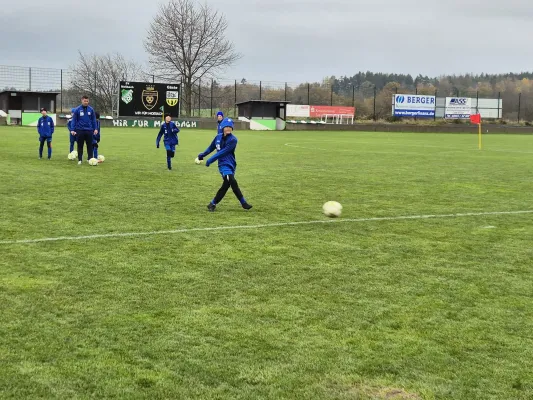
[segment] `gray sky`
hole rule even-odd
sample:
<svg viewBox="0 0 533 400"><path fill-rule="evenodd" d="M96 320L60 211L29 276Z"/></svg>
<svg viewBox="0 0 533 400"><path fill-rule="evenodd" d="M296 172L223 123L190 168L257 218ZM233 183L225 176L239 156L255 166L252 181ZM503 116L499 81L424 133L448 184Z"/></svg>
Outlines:
<svg viewBox="0 0 533 400"><path fill-rule="evenodd" d="M317 81L328 75L352 75L359 71L389 72L431 75L473 72L516 72L533 70L533 56L529 43L533 33L533 0L485 0L479 3L473 0L207 0L208 4L224 12L229 22L228 36L243 57L235 66L221 74L222 78L288 82ZM89 0L82 2L57 0L45 3L35 0L9 2L0 11L0 64L42 67L67 68L75 62L78 50L88 53L102 53L118 51L140 62L147 61L142 44L149 22L157 11L158 2L146 0Z"/></svg>

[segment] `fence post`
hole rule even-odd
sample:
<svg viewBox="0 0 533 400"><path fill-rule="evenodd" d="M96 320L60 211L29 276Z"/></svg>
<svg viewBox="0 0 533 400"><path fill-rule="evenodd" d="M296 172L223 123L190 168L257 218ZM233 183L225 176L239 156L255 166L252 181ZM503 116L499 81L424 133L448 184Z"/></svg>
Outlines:
<svg viewBox="0 0 533 400"><path fill-rule="evenodd" d="M179 107L178 112L178 118L181 117L182 113L182 109L183 99L182 95L183 93L183 76L180 76L179 96L179 100L178 107Z"/></svg>
<svg viewBox="0 0 533 400"><path fill-rule="evenodd" d="M520 117L521 101L521 93L519 93L518 106L518 121L516 122L520 123Z"/></svg>
<svg viewBox="0 0 533 400"><path fill-rule="evenodd" d="M437 109L437 105L436 101L437 101L438 90L435 90L435 103L434 118L434 122L436 119Z"/></svg>
<svg viewBox="0 0 533 400"><path fill-rule="evenodd" d="M97 71L95 71L94 74L94 109L98 108L97 107Z"/></svg>
<svg viewBox="0 0 533 400"><path fill-rule="evenodd" d="M262 100L262 81L260 81L259 90L259 100Z"/></svg>
<svg viewBox="0 0 533 400"><path fill-rule="evenodd" d="M235 92L234 105L234 118L236 118L237 110L236 112L237 94L237 80L235 80L235 84L234 88Z"/></svg>
<svg viewBox="0 0 533 400"><path fill-rule="evenodd" d="M61 83L60 81L61 89L60 88L61 95L60 108L60 112L63 112L63 69L61 69L60 72L60 77Z"/></svg>
<svg viewBox="0 0 533 400"><path fill-rule="evenodd" d="M210 116L213 117L213 94L214 82L212 78L211 81L211 91L210 108L211 106Z"/></svg>
<svg viewBox="0 0 533 400"><path fill-rule="evenodd" d="M373 108L373 120L376 121L376 101L377 89L375 85L374 87L374 91Z"/></svg>
<svg viewBox="0 0 533 400"><path fill-rule="evenodd" d="M308 105L310 105L310 85L309 83L307 84L308 90Z"/></svg>
<svg viewBox="0 0 533 400"><path fill-rule="evenodd" d="M201 118L202 117L201 112L201 79L199 79L199 90L198 107L199 105L198 114L199 118Z"/></svg>
<svg viewBox="0 0 533 400"><path fill-rule="evenodd" d="M498 119L503 119L503 112L501 116L500 113L500 100L501 92L498 92Z"/></svg>

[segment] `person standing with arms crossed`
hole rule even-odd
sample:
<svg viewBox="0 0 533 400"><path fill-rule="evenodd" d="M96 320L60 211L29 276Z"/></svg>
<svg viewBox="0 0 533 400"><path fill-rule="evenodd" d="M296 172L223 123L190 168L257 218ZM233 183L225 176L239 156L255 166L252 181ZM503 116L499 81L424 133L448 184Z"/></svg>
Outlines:
<svg viewBox="0 0 533 400"><path fill-rule="evenodd" d="M78 165L82 165L84 143L86 144L88 157L89 160L93 155L93 136L98 134L96 119L96 115L93 108L89 104L89 100L88 96L83 96L81 100L81 105L75 109L72 115L72 120L71 124L72 128L71 135L75 135L77 139L78 155Z"/></svg>

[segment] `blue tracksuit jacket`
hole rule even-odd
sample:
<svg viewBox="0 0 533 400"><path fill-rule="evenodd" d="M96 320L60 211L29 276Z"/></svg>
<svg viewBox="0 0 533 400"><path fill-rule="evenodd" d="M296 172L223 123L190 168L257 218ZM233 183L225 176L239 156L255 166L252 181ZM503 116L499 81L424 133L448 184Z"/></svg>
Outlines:
<svg viewBox="0 0 533 400"><path fill-rule="evenodd" d="M73 124L72 124L73 122L71 118L67 123L67 128L69 132L69 139L71 143L77 142L76 141L76 136L72 135L71 132L72 131L74 131Z"/></svg>
<svg viewBox="0 0 533 400"><path fill-rule="evenodd" d="M52 134L54 133L54 124L53 119L49 116L44 117L40 117L38 121L37 130L40 136L40 138L52 138Z"/></svg>
<svg viewBox="0 0 533 400"><path fill-rule="evenodd" d="M93 131L97 129L96 117L94 110L91 106L85 107L81 105L77 107L72 115L72 124L74 132L81 131Z"/></svg>
<svg viewBox="0 0 533 400"><path fill-rule="evenodd" d="M207 166L218 160L218 167L220 172L223 176L235 174L235 172L237 165L235 154L235 150L238 142L237 137L232 134L226 136L222 135L218 135L213 140L211 144L201 156L204 157L208 155L216 149L217 153L208 159L206 163Z"/></svg>
<svg viewBox="0 0 533 400"><path fill-rule="evenodd" d="M96 122L98 133L97 135L93 135L93 144L99 143L100 141L101 136L100 135L101 129L101 125L99 120L96 121Z"/></svg>
<svg viewBox="0 0 533 400"><path fill-rule="evenodd" d="M164 139L163 139L165 146L174 146L179 144L178 134L180 131L179 129L172 120L169 124L166 123L162 124L160 130L156 139L156 147L159 147L160 141L164 135Z"/></svg>

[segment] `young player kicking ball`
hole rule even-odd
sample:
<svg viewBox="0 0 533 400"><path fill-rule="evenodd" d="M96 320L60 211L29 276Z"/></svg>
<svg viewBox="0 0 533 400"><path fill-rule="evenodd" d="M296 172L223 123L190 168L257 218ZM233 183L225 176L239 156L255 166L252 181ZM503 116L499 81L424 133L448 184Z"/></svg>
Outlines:
<svg viewBox="0 0 533 400"><path fill-rule="evenodd" d="M252 205L248 204L241 191L235 178L236 163L235 152L238 140L233 134L234 125L233 120L229 118L225 118L220 124L220 128L223 133L216 136L208 148L202 153L198 154L197 164L216 149L217 153L208 159L206 162L207 167L218 160L218 165L219 171L222 176L223 182L215 197L207 207L210 212L214 212L217 206L222 200L230 187L231 187L235 195L240 202L243 208L247 210L251 209Z"/></svg>

